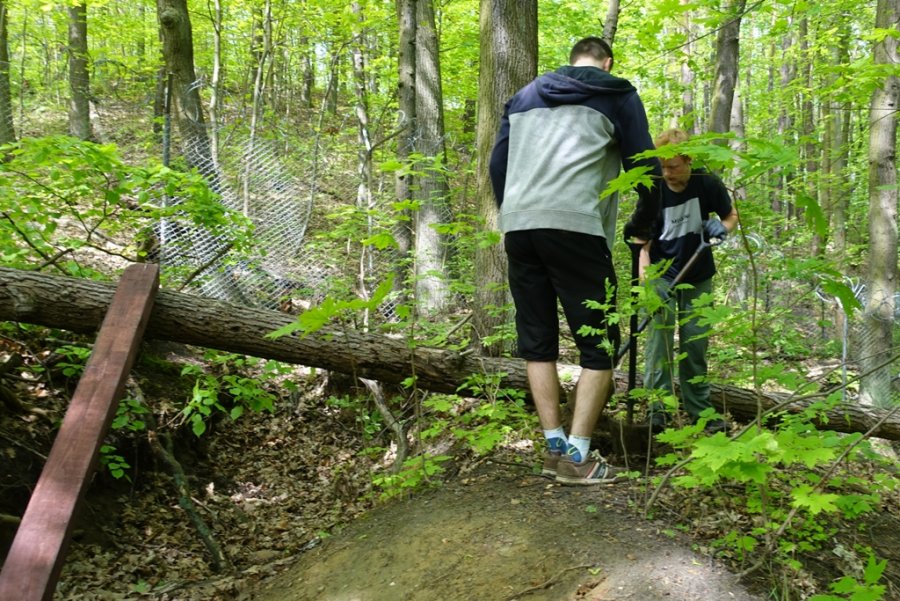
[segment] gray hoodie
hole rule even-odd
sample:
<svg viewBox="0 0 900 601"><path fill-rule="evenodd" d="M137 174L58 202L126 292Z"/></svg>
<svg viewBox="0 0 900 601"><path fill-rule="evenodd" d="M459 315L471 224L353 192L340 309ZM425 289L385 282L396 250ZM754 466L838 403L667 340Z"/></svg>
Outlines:
<svg viewBox="0 0 900 601"><path fill-rule="evenodd" d="M500 212L500 225L503 232L532 229L558 229L603 236L612 247L618 207L616 194L599 201L599 195L621 169L644 165L659 176L658 162L654 159L632 160L634 154L653 148L644 108L634 87L627 81L594 67L567 66L537 78L518 92L506 105L490 164L490 173ZM659 212L657 194L644 187L638 187L640 220L651 223Z"/></svg>

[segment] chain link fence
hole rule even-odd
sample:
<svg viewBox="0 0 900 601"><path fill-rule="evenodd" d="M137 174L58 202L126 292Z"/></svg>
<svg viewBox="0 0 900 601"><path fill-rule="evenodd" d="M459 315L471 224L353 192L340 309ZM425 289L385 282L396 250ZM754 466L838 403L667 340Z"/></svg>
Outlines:
<svg viewBox="0 0 900 601"><path fill-rule="evenodd" d="M290 146L285 140L297 137L289 135L279 139L264 138L239 120L215 131L200 123L194 123L197 129L187 135L170 127L171 118L167 114L163 137L163 161L168 164L173 155L203 175L224 206L247 217L254 224L253 249L250 254L238 252L203 228L186 226L171 219L158 224L159 261L163 270L184 274L188 290L201 296L254 307L293 311L307 307L323 299L342 270L305 240L316 204L334 204L334 197L352 199L355 195L353 188L330 190L321 186L317 174L331 163L339 163L341 172L351 172L352 158L335 153L329 154L318 148L310 155ZM270 133L279 129L257 126L255 131ZM182 199L170 198L170 205L177 206Z"/></svg>

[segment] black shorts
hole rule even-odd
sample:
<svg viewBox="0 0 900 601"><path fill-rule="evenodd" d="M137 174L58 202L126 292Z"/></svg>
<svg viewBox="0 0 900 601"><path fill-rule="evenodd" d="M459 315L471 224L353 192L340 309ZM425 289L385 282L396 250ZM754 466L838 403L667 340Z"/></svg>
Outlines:
<svg viewBox="0 0 900 601"><path fill-rule="evenodd" d="M619 343L619 326L607 324L605 310L587 308L585 301L589 299L604 304L616 302L614 295L607 299L607 283L615 287L616 277L611 255L605 238L581 233L547 229L508 232L505 236L505 246L509 264L508 274L511 293L515 304L519 356L529 361L557 361L559 354L559 321L557 313L557 298L562 306L580 354L580 365L585 368L603 370L612 368L615 351ZM585 324L596 332L585 335L577 333ZM610 341L612 352L605 347L604 341Z"/></svg>

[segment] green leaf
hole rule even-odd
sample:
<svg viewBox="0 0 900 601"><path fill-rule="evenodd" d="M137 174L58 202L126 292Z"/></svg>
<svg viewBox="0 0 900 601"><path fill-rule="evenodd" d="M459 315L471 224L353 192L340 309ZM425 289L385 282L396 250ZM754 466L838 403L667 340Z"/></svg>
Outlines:
<svg viewBox="0 0 900 601"><path fill-rule="evenodd" d="M206 429L206 425L204 420L202 416L198 413L194 413L191 417L191 423L192 431L195 436L199 437L204 433Z"/></svg>
<svg viewBox="0 0 900 601"><path fill-rule="evenodd" d="M390 247L397 247L398 245L393 235L388 232L380 232L362 240L362 243L366 245L373 246L379 250L383 250Z"/></svg>
<svg viewBox="0 0 900 601"><path fill-rule="evenodd" d="M874 554L870 554L868 560L867 565L864 571L864 579L865 583L871 585L877 583L881 578L887 564L887 560L877 561L877 560Z"/></svg>
<svg viewBox="0 0 900 601"><path fill-rule="evenodd" d="M852 316L856 310L863 308L853 291L844 281L824 276L820 285L825 293L838 299L841 305L843 310L848 316Z"/></svg>
<svg viewBox="0 0 900 601"><path fill-rule="evenodd" d="M635 189L638 185L642 185L648 188L653 186L653 180L649 173L651 168L647 166L641 165L620 173L617 177L610 181L607 186L600 194L600 199L602 200L616 193L625 193Z"/></svg>
<svg viewBox="0 0 900 601"><path fill-rule="evenodd" d="M795 202L798 207L803 210L803 214L807 221L812 227L814 232L819 236L824 238L828 236L829 220L821 206L815 198L802 191L798 191Z"/></svg>
<svg viewBox="0 0 900 601"><path fill-rule="evenodd" d="M816 515L822 512L833 512L838 510L836 503L839 495L828 493L818 493L813 491L813 487L809 485L801 485L793 489L791 493L792 499L792 506L800 508L806 507L812 515Z"/></svg>

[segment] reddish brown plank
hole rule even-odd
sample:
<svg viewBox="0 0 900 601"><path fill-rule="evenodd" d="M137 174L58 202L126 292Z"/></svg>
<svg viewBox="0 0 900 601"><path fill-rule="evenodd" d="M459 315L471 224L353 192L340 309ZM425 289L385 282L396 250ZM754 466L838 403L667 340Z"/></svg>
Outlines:
<svg viewBox="0 0 900 601"><path fill-rule="evenodd" d="M158 288L159 280L158 265L136 264L128 267L122 275L95 342L94 348L73 396L63 422L23 517L0 575L0 601L40 601L52 598L63 562L73 521L99 457L99 449L113 417L138 350Z"/></svg>

